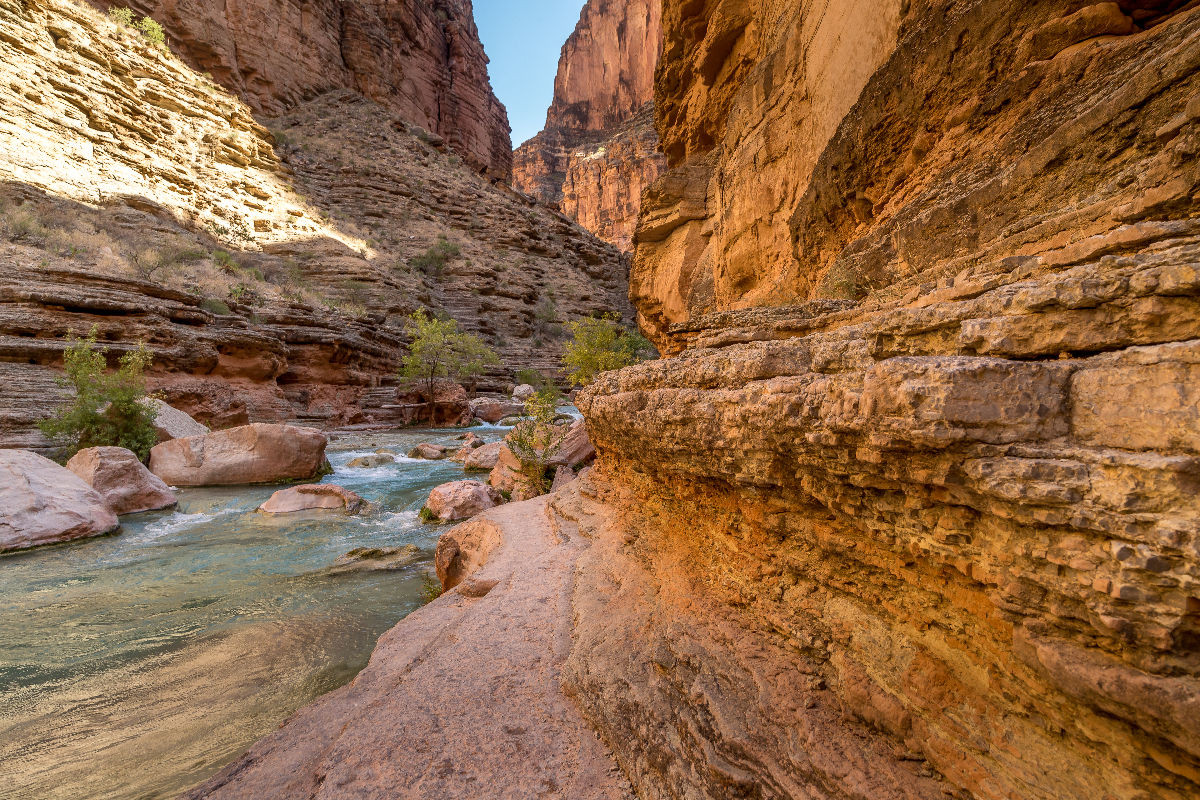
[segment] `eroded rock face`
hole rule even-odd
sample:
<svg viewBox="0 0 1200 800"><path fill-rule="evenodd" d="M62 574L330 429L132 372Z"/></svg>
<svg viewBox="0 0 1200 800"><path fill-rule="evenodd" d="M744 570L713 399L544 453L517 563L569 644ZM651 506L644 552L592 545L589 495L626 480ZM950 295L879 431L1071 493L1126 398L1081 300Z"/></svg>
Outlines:
<svg viewBox="0 0 1200 800"><path fill-rule="evenodd" d="M119 447L94 447L81 450L67 462L66 468L76 475L100 494L106 506L115 514L119 515L167 508L175 505L177 501L173 492L160 478L149 471L131 450Z"/></svg>
<svg viewBox="0 0 1200 800"><path fill-rule="evenodd" d="M571 37L564 44L555 83L555 92L543 131L514 152L513 183L516 188L562 210L593 233L627 251L631 249L631 238L638 213L641 189L659 175L665 162L657 152L657 137L650 123L653 77L661 42L661 3L651 0L589 0Z"/></svg>
<svg viewBox="0 0 1200 800"><path fill-rule="evenodd" d="M246 426L161 443L152 448L150 456L150 470L169 484L176 486L230 485L268 483L309 478L317 474L325 464L326 436L318 430L290 425L254 423Z"/></svg>
<svg viewBox="0 0 1200 800"><path fill-rule="evenodd" d="M105 534L115 530L119 524L116 516L106 505L101 495L71 471L38 454L26 450L0 449L0 552L24 549Z"/></svg>
<svg viewBox="0 0 1200 800"><path fill-rule="evenodd" d="M211 432L209 428L198 422L185 412L171 406L157 398L147 398L142 403L153 409L155 414L154 425L160 441L195 435L201 435Z"/></svg>
<svg viewBox="0 0 1200 800"><path fill-rule="evenodd" d="M352 89L398 112L404 119L446 139L452 149L497 179L507 180L512 161L507 113L492 91L487 74L488 59L479 40L470 0L384 2L380 0L320 1L297 5L259 1L231 5L213 0L144 0L127 4L140 14L149 14L163 26L170 45L192 65L244 99L256 111L275 116L318 94L336 89ZM101 4L123 8L125 2Z"/></svg>
<svg viewBox="0 0 1200 800"><path fill-rule="evenodd" d="M756 790L773 797L1190 798L1200 791L1197 640L1200 449L1200 237L1195 150L1200 144L1200 16L1159 4L1011 4L666 2L656 114L671 168L645 196L631 291L647 330L670 358L605 375L576 399L600 457L572 512L597 540L576 593L576 646L566 679L643 796L723 796Z"/></svg>

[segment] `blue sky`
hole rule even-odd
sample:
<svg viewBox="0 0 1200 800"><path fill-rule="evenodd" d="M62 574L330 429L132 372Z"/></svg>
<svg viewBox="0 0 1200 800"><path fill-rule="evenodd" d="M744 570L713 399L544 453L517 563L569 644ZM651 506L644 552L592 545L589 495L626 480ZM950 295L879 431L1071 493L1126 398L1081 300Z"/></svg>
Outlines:
<svg viewBox="0 0 1200 800"><path fill-rule="evenodd" d="M489 74L494 91L507 108L512 131L513 147L518 146L543 128L547 109L552 99L554 81L561 47L574 29L585 0L474 0L474 12L481 39L490 61Z"/></svg>

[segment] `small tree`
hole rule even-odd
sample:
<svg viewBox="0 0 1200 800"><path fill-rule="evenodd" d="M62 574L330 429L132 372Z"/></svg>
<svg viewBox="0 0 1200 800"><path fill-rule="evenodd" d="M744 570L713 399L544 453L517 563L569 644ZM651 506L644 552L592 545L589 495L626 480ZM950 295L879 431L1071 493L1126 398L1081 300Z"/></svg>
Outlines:
<svg viewBox="0 0 1200 800"><path fill-rule="evenodd" d="M121 356L116 372L107 372L107 348L96 348L97 330L94 326L86 339L71 338L64 356L65 375L59 383L74 389L75 398L53 416L39 423L39 427L46 436L65 445L70 456L84 448L98 446L115 446L128 448L144 461L157 441L154 410L142 402L147 396L143 370L152 362L152 355L143 345Z"/></svg>
<svg viewBox="0 0 1200 800"><path fill-rule="evenodd" d="M476 381L487 365L498 363L498 357L475 335L460 331L453 319L441 319L428 315L424 309L419 309L407 319L406 330L411 339L410 350L402 362L401 377L410 380L424 382L427 393L430 425L434 423L434 404L436 381L440 378L452 377L459 380L466 378Z"/></svg>
<svg viewBox="0 0 1200 800"><path fill-rule="evenodd" d="M525 418L518 423L506 437L506 445L522 464L522 472L534 490L540 495L549 489L546 474L550 460L557 454L568 431L566 426L556 424L558 393L554 387L546 387L525 402Z"/></svg>
<svg viewBox="0 0 1200 800"><path fill-rule="evenodd" d="M583 386L590 383L602 372L633 365L643 360L643 353L651 349L650 343L639 333L625 329L620 325L616 314L612 313L599 318L586 318L567 323L573 338L565 347L562 362L573 385Z"/></svg>

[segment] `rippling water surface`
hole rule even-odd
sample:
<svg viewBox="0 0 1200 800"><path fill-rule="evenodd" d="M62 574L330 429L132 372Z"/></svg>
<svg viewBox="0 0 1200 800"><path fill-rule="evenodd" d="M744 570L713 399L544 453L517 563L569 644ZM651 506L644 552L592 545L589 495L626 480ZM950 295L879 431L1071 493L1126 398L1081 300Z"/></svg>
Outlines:
<svg viewBox="0 0 1200 800"><path fill-rule="evenodd" d="M377 507L358 518L325 511L271 517L254 511L277 487L182 489L178 509L124 517L117 535L0 558L0 799L169 798L215 772L306 702L350 680L365 664L378 636L418 606L439 530L420 523L416 515L432 486L464 477L459 464L398 459L397 463L367 470L346 468L347 461L383 446L402 454L422 440L455 446L455 431L404 431L333 439L328 454L336 472L324 479L360 493ZM330 575L323 570L352 548L405 545L422 548L418 562L400 571ZM488 441L501 438L501 428L475 428Z"/></svg>

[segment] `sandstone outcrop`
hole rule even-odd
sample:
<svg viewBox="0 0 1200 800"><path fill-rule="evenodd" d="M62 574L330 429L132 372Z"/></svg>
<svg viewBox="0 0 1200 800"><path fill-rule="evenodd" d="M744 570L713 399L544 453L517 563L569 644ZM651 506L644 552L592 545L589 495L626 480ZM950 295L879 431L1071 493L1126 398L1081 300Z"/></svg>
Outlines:
<svg viewBox="0 0 1200 800"><path fill-rule="evenodd" d="M490 182L394 110L344 88L306 99L264 127L247 105L169 53L71 0L0 1L0 103L6 111L0 141L0 436L0 446L48 448L33 424L64 396L54 384L67 334L84 335L96 324L113 357L142 340L155 352L150 384L163 400L212 428L291 420L322 425L410 423L415 411L397 396L396 374L405 348L404 317L420 306L446 313L497 349L504 364L479 382L484 391L505 388L515 368L555 369L562 344L551 324L614 308L632 317L626 294L627 259L564 218ZM250 76L254 47L239 53L242 75ZM421 261L444 240L452 256ZM188 8L198 21L214 11L202 5ZM265 19L254 6L243 8L248 18Z"/></svg>
<svg viewBox="0 0 1200 800"><path fill-rule="evenodd" d="M100 494L72 472L48 459L30 451L7 449L0 449L0 553L106 534L116 530L119 524L116 516L106 505Z"/></svg>
<svg viewBox="0 0 1200 800"><path fill-rule="evenodd" d="M149 471L131 450L119 447L94 447L81 450L67 462L66 468L99 493L108 509L119 515L162 509L174 506L177 501L173 492L160 478Z"/></svg>
<svg viewBox="0 0 1200 800"><path fill-rule="evenodd" d="M467 519L477 515L499 504L502 499L498 491L487 484L472 480L462 480L439 485L431 491L424 508L436 521L445 522Z"/></svg>
<svg viewBox="0 0 1200 800"><path fill-rule="evenodd" d="M524 404L505 401L493 398L478 398L470 402L471 413L476 418L490 424L495 424L507 416L522 413Z"/></svg>
<svg viewBox="0 0 1200 800"><path fill-rule="evenodd" d="M452 0L384 2L377 0L319 0L300 6L278 5L259 0L232 6L212 0L124 0L102 4L111 7L131 7L139 14L148 14L163 26L170 46L195 68L244 100L255 111L274 117L317 95L336 89L351 89L395 111L406 121L444 139L448 147L497 180L507 180L512 165L507 113L492 91L487 75L487 58L477 33L470 0Z"/></svg>
<svg viewBox="0 0 1200 800"><path fill-rule="evenodd" d="M666 3L656 102L657 123L671 168L644 197L631 288L644 327L669 358L605 375L578 396L599 460L566 512L597 542L582 560L566 681L642 796L1085 798L1190 798L1200 791L1195 645L1200 581L1196 355L1200 350L1200 226L1197 222L1200 14L1168 3L747 3Z"/></svg>
<svg viewBox="0 0 1200 800"><path fill-rule="evenodd" d="M661 4L655 0L590 0L583 7L577 27L563 47L555 83L555 91L543 131L514 152L513 186L545 203L556 206L598 236L629 252L643 186L657 178L665 162L657 151L657 137L650 123L653 78L661 43Z"/></svg>
<svg viewBox="0 0 1200 800"><path fill-rule="evenodd" d="M326 435L315 429L279 424L255 423L246 426L160 443L151 449L149 470L172 486L197 486L259 484L311 478L319 473L327 463L325 459Z"/></svg>
<svg viewBox="0 0 1200 800"><path fill-rule="evenodd" d="M548 465L552 467L565 467L576 469L588 463L595 458L596 452L589 439L585 420L577 419L569 425L555 452L548 461Z"/></svg>
<svg viewBox="0 0 1200 800"><path fill-rule="evenodd" d="M350 514L359 513L367 503L360 495L334 484L305 484L277 491L257 509L262 512L272 514L280 514L314 510L342 510ZM348 564L340 559L334 566L339 567Z"/></svg>

